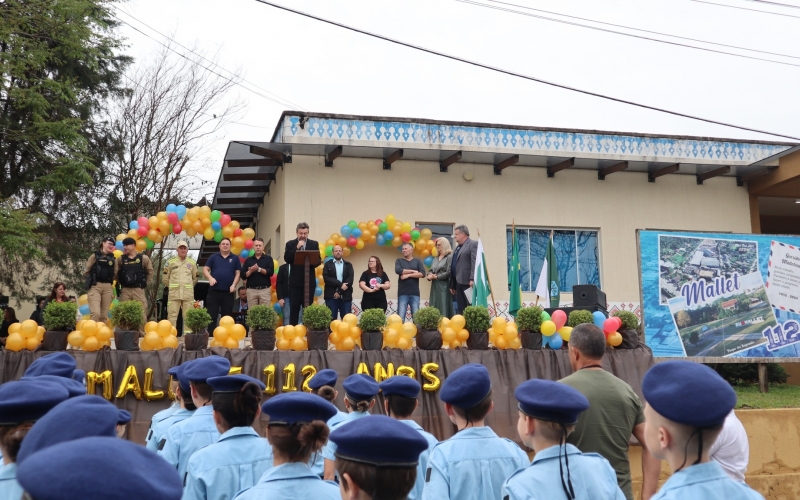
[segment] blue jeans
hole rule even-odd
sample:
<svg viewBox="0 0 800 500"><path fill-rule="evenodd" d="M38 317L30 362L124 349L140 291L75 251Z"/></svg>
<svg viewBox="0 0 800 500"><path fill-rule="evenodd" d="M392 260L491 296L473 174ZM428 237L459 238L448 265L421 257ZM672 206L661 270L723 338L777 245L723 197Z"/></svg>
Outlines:
<svg viewBox="0 0 800 500"><path fill-rule="evenodd" d="M412 307L411 308L411 314L413 319L413 316L419 308L420 296L416 295L399 295L398 298L398 310L397 312L400 316L403 322L407 321L406 320L406 314L408 306Z"/></svg>
<svg viewBox="0 0 800 500"><path fill-rule="evenodd" d="M289 297L284 297L284 306L282 307L283 319L283 325L289 325L290 317L290 301ZM299 314L299 323L302 323L302 307Z"/></svg>
<svg viewBox="0 0 800 500"><path fill-rule="evenodd" d="M338 299L325 299L325 305L331 310L332 320L343 319L345 315L352 312L352 300L346 301L340 298Z"/></svg>

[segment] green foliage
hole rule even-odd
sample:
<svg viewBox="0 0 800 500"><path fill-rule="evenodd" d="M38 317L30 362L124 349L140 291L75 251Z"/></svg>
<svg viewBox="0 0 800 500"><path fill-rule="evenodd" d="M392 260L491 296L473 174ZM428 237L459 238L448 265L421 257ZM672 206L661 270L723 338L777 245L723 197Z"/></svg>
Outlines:
<svg viewBox="0 0 800 500"><path fill-rule="evenodd" d="M74 330L76 324L77 308L77 304L70 301L62 302L50 301L43 312L44 326L46 331L70 331Z"/></svg>
<svg viewBox="0 0 800 500"><path fill-rule="evenodd" d="M360 317L358 326L361 328L362 332L370 332L379 331L386 326L386 317L384 312L382 309L374 308L363 311Z"/></svg>
<svg viewBox="0 0 800 500"><path fill-rule="evenodd" d="M722 377L732 385L743 385L758 384L758 363L720 363L715 366L710 364ZM769 384L785 384L788 379L788 375L785 370L781 365L773 363L767 363L767 375Z"/></svg>
<svg viewBox="0 0 800 500"><path fill-rule="evenodd" d="M191 332L196 333L203 333L207 326L212 322L212 318L205 308L189 308L184 314L184 322Z"/></svg>
<svg viewBox="0 0 800 500"><path fill-rule="evenodd" d="M574 327L580 324L589 323L593 323L593 319L592 312L585 310L576 310L569 313L567 325L571 327Z"/></svg>
<svg viewBox="0 0 800 500"><path fill-rule="evenodd" d="M326 330L332 321L331 311L327 306L320 304L312 304L303 309L303 325L309 330Z"/></svg>
<svg viewBox="0 0 800 500"><path fill-rule="evenodd" d="M745 386L733 386L737 396L737 409L762 409L785 408L796 408L800 407L800 386L788 385L775 385L769 388L768 393L761 393L757 385L749 385Z"/></svg>
<svg viewBox="0 0 800 500"><path fill-rule="evenodd" d="M481 306L469 306L465 308L463 315L465 319L465 327L470 333L487 332L490 326L491 322L488 308Z"/></svg>
<svg viewBox="0 0 800 500"><path fill-rule="evenodd" d="M419 329L426 330L437 330L442 317L440 312L437 308L428 306L418 309L412 319Z"/></svg>
<svg viewBox="0 0 800 500"><path fill-rule="evenodd" d="M278 320L277 312L270 306L265 304L250 307L248 310L246 324L254 330L274 330Z"/></svg>
<svg viewBox="0 0 800 500"><path fill-rule="evenodd" d="M517 314L516 322L518 326L519 331L539 332L541 325L543 308L539 306L535 306L531 307L522 307Z"/></svg>
<svg viewBox="0 0 800 500"><path fill-rule="evenodd" d="M43 239L36 231L41 217L16 208L17 203L8 200L4 201L0 195L0 285L9 290L19 299L32 300L35 294L26 287L36 280L38 273L29 263L33 260L40 259L43 255L40 249ZM0 134L2 134L2 125L0 125Z"/></svg>
<svg viewBox="0 0 800 500"><path fill-rule="evenodd" d="M111 311L111 316L114 323L117 327L123 330L141 330L143 321L143 308L141 302L134 300L118 302Z"/></svg>
<svg viewBox="0 0 800 500"><path fill-rule="evenodd" d="M622 321L622 325L620 330L638 330L639 326L639 320L637 316L633 313L629 311L620 311L613 312L612 316L619 317Z"/></svg>

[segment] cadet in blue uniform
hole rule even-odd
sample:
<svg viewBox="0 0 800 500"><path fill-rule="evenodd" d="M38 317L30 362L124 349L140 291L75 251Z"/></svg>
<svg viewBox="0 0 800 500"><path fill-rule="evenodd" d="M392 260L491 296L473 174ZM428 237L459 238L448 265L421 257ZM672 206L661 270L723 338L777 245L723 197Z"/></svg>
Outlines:
<svg viewBox="0 0 800 500"><path fill-rule="evenodd" d="M335 406L338 393L334 387L338 379L338 373L331 369L325 369L318 372L309 380L308 385L312 390L312 393L316 394L325 399ZM322 477L324 476L324 459L321 453L314 453L311 458L309 465L313 472ZM337 409L337 414L328 420L327 424L329 428L346 418L347 413Z"/></svg>
<svg viewBox="0 0 800 500"><path fill-rule="evenodd" d="M0 450L3 458L0 464L0 499L11 499L16 500L22 497L23 491L17 480L17 454L20 447L33 423L41 418L56 405L68 399L68 393L66 389L59 385L47 382L29 380L25 381L13 381L0 385Z"/></svg>
<svg viewBox="0 0 800 500"><path fill-rule="evenodd" d="M152 417L145 443L148 446L150 442L153 434L152 430L154 426L168 417L172 415L182 408L179 401L176 397L172 404L167 408L158 412ZM176 394L179 384L177 376L177 371L180 365L179 366L175 366L168 369L168 373L170 376L169 383L172 394Z"/></svg>
<svg viewBox="0 0 800 500"><path fill-rule="evenodd" d="M418 423L411 419L412 414L418 406L418 398L421 388L420 384L415 380L406 376L394 376L387 379L379 385L384 397L384 408L387 415L409 426L421 434L427 440L428 448L420 454L417 469L417 476L415 486L408 495L408 500L416 500L422 498L422 493L425 482L425 476L430 450L439 442L433 435L425 431Z"/></svg>
<svg viewBox="0 0 800 500"><path fill-rule="evenodd" d="M173 425L183 421L192 416L197 408L191 398L191 393L190 382L182 375L183 371L192 361L188 361L178 366L171 368L167 371L179 381L178 386L175 390L176 401L179 405L179 409L173 413L157 421L153 420L151 427L146 440L146 447L152 451L156 452L166 444L166 434L169 428Z"/></svg>
<svg viewBox="0 0 800 500"><path fill-rule="evenodd" d="M369 410L375 405L375 397L381 389L373 378L363 374L355 374L346 378L343 384L345 395L344 401L348 414L343 420L331 425L331 431L341 426L346 425L356 420L369 416ZM327 442L321 453L325 460L324 469L324 480L335 480L335 470L334 465L336 446L333 442Z"/></svg>
<svg viewBox="0 0 800 500"><path fill-rule="evenodd" d="M656 458L667 461L672 474L651 500L695 500L755 500L764 498L745 484L730 479L718 463L710 459L709 450L721 431L724 421L736 405L736 394L729 384L712 369L702 364L685 361L669 361L654 365L644 377L642 385L643 394L647 404L645 410L645 439L647 447Z"/></svg>
<svg viewBox="0 0 800 500"><path fill-rule="evenodd" d="M510 440L498 437L485 423L486 416L493 408L491 394L492 390L488 370L481 364L466 364L453 372L445 379L440 391L440 398L445 404L445 411L458 430L457 434L435 446L430 454L426 476L426 482L422 498L426 500L456 499L461 500L500 500L501 487L507 478L518 469L528 466L530 462L525 452Z"/></svg>
<svg viewBox="0 0 800 500"><path fill-rule="evenodd" d="M31 499L40 500L85 499L124 500L138 499L155 500L180 500L182 492L180 478L168 464L154 453L132 442L111 437L89 437L58 444L33 454L23 463L19 464L18 475L20 484Z"/></svg>
<svg viewBox="0 0 800 500"><path fill-rule="evenodd" d="M580 414L589 407L589 402L578 390L561 383L545 380L529 380L519 385L515 391L519 410L517 429L522 442L537 453L531 466L519 470L506 481L502 489L502 499L507 500L524 500L562 498L562 493L568 500L625 500L625 496L617 484L616 473L607 460L596 453L581 453L574 445L566 443L567 435L574 430Z"/></svg>
<svg viewBox="0 0 800 500"><path fill-rule="evenodd" d="M190 457L194 452L201 448L217 441L221 437L213 418L212 395L212 390L207 380L214 377L226 376L230 370L230 362L221 356L214 355L194 360L179 372L179 376L190 382L191 398L197 408L193 415L180 422L173 425L167 430L164 440L164 445L159 444L159 454L172 465L176 467L181 478L185 478L187 464Z"/></svg>
<svg viewBox="0 0 800 500"><path fill-rule="evenodd" d="M417 467L420 454L428 449L428 442L418 431L391 418L381 415L375 415L361 420L358 425L342 426L331 433L330 440L337 445L335 467L340 479L340 495L343 500L362 500L369 499L392 500L404 500L414 486L417 474Z"/></svg>
<svg viewBox="0 0 800 500"><path fill-rule="evenodd" d="M294 500L298 499L339 500L339 491L334 483L323 480L309 469L307 464L312 453L317 452L324 444L328 438L329 430L325 422L336 414L336 408L328 402L318 396L301 392L292 392L276 395L262 405L262 412L269 417L266 435L272 447L274 466L266 471L255 486L240 493L234 499L239 500Z"/></svg>
<svg viewBox="0 0 800 500"><path fill-rule="evenodd" d="M228 376L210 378L207 382L213 389L212 398L214 420L221 435L218 441L195 452L188 461L183 500L231 500L237 492L254 486L265 471L272 466L272 450L267 440L259 436L251 426L261 413L260 405L262 391L266 388L263 383L249 376L239 374Z"/></svg>

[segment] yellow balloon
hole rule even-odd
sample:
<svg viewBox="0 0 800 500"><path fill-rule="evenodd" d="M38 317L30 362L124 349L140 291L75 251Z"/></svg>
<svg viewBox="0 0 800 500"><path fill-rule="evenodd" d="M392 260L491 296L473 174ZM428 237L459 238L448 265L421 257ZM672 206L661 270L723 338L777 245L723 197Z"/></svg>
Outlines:
<svg viewBox="0 0 800 500"><path fill-rule="evenodd" d="M176 336L171 335L161 339L162 345L165 348L171 348L175 349L177 348L179 344L178 340Z"/></svg>
<svg viewBox="0 0 800 500"><path fill-rule="evenodd" d="M505 337L506 341L510 344L513 339L518 338L518 333L516 328L512 326L506 326L505 331L504 329L503 336Z"/></svg>
<svg viewBox="0 0 800 500"><path fill-rule="evenodd" d="M8 329L9 333L20 333L21 325L22 324L18 322L10 325Z"/></svg>
<svg viewBox="0 0 800 500"><path fill-rule="evenodd" d="M295 329L296 338L304 338L307 334L307 328L305 325L299 324L294 327Z"/></svg>
<svg viewBox="0 0 800 500"><path fill-rule="evenodd" d="M97 351L100 347L100 343L96 336L86 337L81 347L84 351Z"/></svg>
<svg viewBox="0 0 800 500"><path fill-rule="evenodd" d="M515 337L509 342L508 347L508 348L513 349L520 349L521 347L521 341L519 337Z"/></svg>
<svg viewBox="0 0 800 500"><path fill-rule="evenodd" d="M203 235L206 240L211 240L215 237L215 232L212 228L208 227L203 231Z"/></svg>
<svg viewBox="0 0 800 500"><path fill-rule="evenodd" d="M489 329L488 333L489 335L489 342L493 344L494 344L497 337L498 337L497 333L493 329Z"/></svg>
<svg viewBox="0 0 800 500"><path fill-rule="evenodd" d="M283 334L284 338L290 340L294 339L297 333L295 327L291 325L288 325L284 327Z"/></svg>
<svg viewBox="0 0 800 500"><path fill-rule="evenodd" d="M505 338L505 337L501 336L497 336L495 340L495 345L498 349L503 350L507 348L508 347L508 343Z"/></svg>
<svg viewBox="0 0 800 500"><path fill-rule="evenodd" d="M389 227L393 227L396 221L395 216L392 214L388 214L384 221Z"/></svg>
<svg viewBox="0 0 800 500"><path fill-rule="evenodd" d="M397 339L396 346L397 348L405 350L410 348L411 346L411 341L407 338L402 336Z"/></svg>
<svg viewBox="0 0 800 500"><path fill-rule="evenodd" d="M155 348L160 345L161 342L160 337L157 332L152 332L145 334L144 340L147 345L152 348Z"/></svg>
<svg viewBox="0 0 800 500"><path fill-rule="evenodd" d="M455 340L449 343L449 347L452 349L454 349L461 346L463 344L457 340Z"/></svg>
<svg viewBox="0 0 800 500"><path fill-rule="evenodd" d="M445 317L444 317L440 319L438 330L442 331L450 326L450 319Z"/></svg>
<svg viewBox="0 0 800 500"><path fill-rule="evenodd" d="M276 342L276 346L278 350L285 351L290 349L291 345L291 341L286 338L282 338Z"/></svg>
<svg viewBox="0 0 800 500"><path fill-rule="evenodd" d="M402 223L401 230L402 233L410 232L412 228L411 224L407 222L403 222L405 223Z"/></svg>
<svg viewBox="0 0 800 500"><path fill-rule="evenodd" d="M117 249L113 251L113 254L114 258L118 258L122 256L123 254L124 253L120 250ZM138 245L137 246L138 248Z"/></svg>
<svg viewBox="0 0 800 500"><path fill-rule="evenodd" d="M552 320L547 320L542 323L540 329L541 333L546 336L550 336L556 332L556 325Z"/></svg>
<svg viewBox="0 0 800 500"><path fill-rule="evenodd" d="M6 343L5 346L7 350L14 351L19 351L25 347L26 341L24 337L19 333L10 333L6 339Z"/></svg>
<svg viewBox="0 0 800 500"><path fill-rule="evenodd" d="M36 336L25 339L25 348L32 351L36 349L40 344L41 343L40 339Z"/></svg>
<svg viewBox="0 0 800 500"><path fill-rule="evenodd" d="M237 341L244 340L247 332L246 328L240 324L236 324L228 329L229 334Z"/></svg>
<svg viewBox="0 0 800 500"><path fill-rule="evenodd" d="M221 231L224 238L231 238L233 235L233 229L228 226L224 226Z"/></svg>
<svg viewBox="0 0 800 500"><path fill-rule="evenodd" d="M350 351L354 349L355 343L354 339L348 336L349 337L344 337L339 345L343 351Z"/></svg>
<svg viewBox="0 0 800 500"><path fill-rule="evenodd" d="M341 322L338 326L337 330L339 334L342 338L347 337L350 335L351 327L348 323L344 322Z"/></svg>
<svg viewBox="0 0 800 500"><path fill-rule="evenodd" d="M330 325L330 329L332 332L336 332L338 331L338 327L341 323L341 320L335 319L337 320L333 320Z"/></svg>
<svg viewBox="0 0 800 500"><path fill-rule="evenodd" d="M86 320L82 326L81 330L85 337L91 337L95 336L98 330L98 323L92 320Z"/></svg>
<svg viewBox="0 0 800 500"><path fill-rule="evenodd" d="M291 345L291 349L297 351L302 351L305 343L302 337L296 337L292 340Z"/></svg>
<svg viewBox="0 0 800 500"><path fill-rule="evenodd" d="M409 339L413 338L417 332L416 324L409 322L403 324L402 329L401 335L406 338Z"/></svg>
<svg viewBox="0 0 800 500"><path fill-rule="evenodd" d="M463 328L457 332L457 340L461 342L465 342L469 337L469 331Z"/></svg>
<svg viewBox="0 0 800 500"><path fill-rule="evenodd" d="M338 332L339 331L333 331L329 336L329 340L332 344L336 345L340 343L341 339L341 337Z"/></svg>
<svg viewBox="0 0 800 500"><path fill-rule="evenodd" d="M154 331L158 331L158 322L152 321L150 321L145 324L144 329L145 333L153 332ZM77 329L80 329L79 325Z"/></svg>
<svg viewBox="0 0 800 500"><path fill-rule="evenodd" d="M224 342L224 347L230 349L234 349L239 347L239 342L232 337L229 336Z"/></svg>
<svg viewBox="0 0 800 500"><path fill-rule="evenodd" d="M214 339L221 343L225 341L229 337L229 333L227 328L219 326L214 329L213 334Z"/></svg>
<svg viewBox="0 0 800 500"><path fill-rule="evenodd" d="M564 342L569 342L573 328L568 326L563 326L562 328L558 330L558 332Z"/></svg>
<svg viewBox="0 0 800 500"><path fill-rule="evenodd" d="M227 328L232 326L235 324L235 320L230 316L223 316L220 320L219 325Z"/></svg>
<svg viewBox="0 0 800 500"><path fill-rule="evenodd" d="M276 338L278 339L283 338L283 331L284 327L282 326L280 326L275 329L276 334Z"/></svg>
<svg viewBox="0 0 800 500"><path fill-rule="evenodd" d="M242 235L246 241L254 238L255 236L255 231L251 228L245 228L242 233Z"/></svg>
<svg viewBox="0 0 800 500"><path fill-rule="evenodd" d="M384 342L390 346L394 346L398 340L399 336L398 332L394 329L386 329L384 332Z"/></svg>
<svg viewBox="0 0 800 500"><path fill-rule="evenodd" d="M450 328L445 328L442 333L442 340L445 342L449 343L456 339L456 332L454 331Z"/></svg>
<svg viewBox="0 0 800 500"><path fill-rule="evenodd" d="M165 319L158 322L157 330L159 337L163 337L171 334L172 330L172 325L170 321Z"/></svg>
<svg viewBox="0 0 800 500"><path fill-rule="evenodd" d="M463 329L466 325L465 318L461 315L457 314L450 318L450 327L457 331Z"/></svg>
<svg viewBox="0 0 800 500"><path fill-rule="evenodd" d="M80 347L83 343L85 338L81 332L76 330L70 333L67 338L68 343L74 347Z"/></svg>
<svg viewBox="0 0 800 500"><path fill-rule="evenodd" d="M344 316L343 321L347 323L352 327L354 327L358 325L358 318L355 314L349 313Z"/></svg>
<svg viewBox="0 0 800 500"><path fill-rule="evenodd" d="M137 251L141 252L147 249L147 245L146 241L143 240L145 239L138 239L136 243L136 247Z"/></svg>
<svg viewBox="0 0 800 500"><path fill-rule="evenodd" d="M361 337L362 333L361 329L357 326L353 326L355 327L351 327L349 335L354 339L358 341Z"/></svg>
<svg viewBox="0 0 800 500"><path fill-rule="evenodd" d="M387 319L387 324L389 325L398 324L402 324L402 319L399 314L394 313L396 314L391 314Z"/></svg>
<svg viewBox="0 0 800 500"><path fill-rule="evenodd" d="M362 239L360 239L357 241L356 248L359 249L359 250L364 248L365 244L364 240Z"/></svg>
<svg viewBox="0 0 800 500"><path fill-rule="evenodd" d="M620 333L618 332L612 332L608 337L608 344L614 347L618 346L622 343L623 339Z"/></svg>
<svg viewBox="0 0 800 500"><path fill-rule="evenodd" d="M110 339L112 335L112 333L111 329L104 325L99 329L97 334L96 336L100 342L104 342Z"/></svg>
<svg viewBox="0 0 800 500"><path fill-rule="evenodd" d="M492 320L492 324L491 328L495 330L496 332L501 333L505 331L507 324L506 320L501 317L497 317Z"/></svg>

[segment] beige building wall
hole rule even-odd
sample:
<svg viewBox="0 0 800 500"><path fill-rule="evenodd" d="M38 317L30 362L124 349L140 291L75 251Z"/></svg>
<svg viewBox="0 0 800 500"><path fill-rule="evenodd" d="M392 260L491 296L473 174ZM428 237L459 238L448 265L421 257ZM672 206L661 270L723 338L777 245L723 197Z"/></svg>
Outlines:
<svg viewBox="0 0 800 500"><path fill-rule="evenodd" d="M310 236L321 244L349 220L366 221L392 214L399 220L420 223L466 224L475 240L480 230L496 300L508 299L506 248L506 228L515 220L517 226L562 229L595 229L599 231L601 284L610 302L640 302L636 229L648 229L750 233L749 194L731 177L718 177L698 186L693 175L667 175L650 184L645 173L620 172L598 181L596 171L568 169L548 179L544 168L511 167L494 176L491 165L465 164L450 165L448 173L440 173L438 163L401 160L393 164L391 170L383 170L381 159L338 157L333 168L325 167L323 157L294 155L293 162L278 170L277 183L272 185L259 216L258 234L266 239L271 238L278 223L284 228L282 245L293 236L296 223L304 220L311 225ZM349 258L356 270L356 279L365 268L368 257L374 253L380 257L392 282L396 282L393 263L400 253L394 248L377 248L374 244L353 252ZM469 170L475 175L472 181L464 181L463 174ZM422 298L430 296L426 281L422 286ZM523 301L535 300L534 293L523 293ZM571 294L562 294L562 302L571 302ZM390 289L388 297L395 297L397 293Z"/></svg>
<svg viewBox="0 0 800 500"><path fill-rule="evenodd" d="M263 203L259 210L257 223L255 227L257 233L257 237L261 237L271 248L270 254L274 258L283 259L283 247L287 239L285 222L286 200L286 170L279 168L276 172L276 182L271 184L269 192L264 196ZM294 235L293 227L289 234Z"/></svg>

